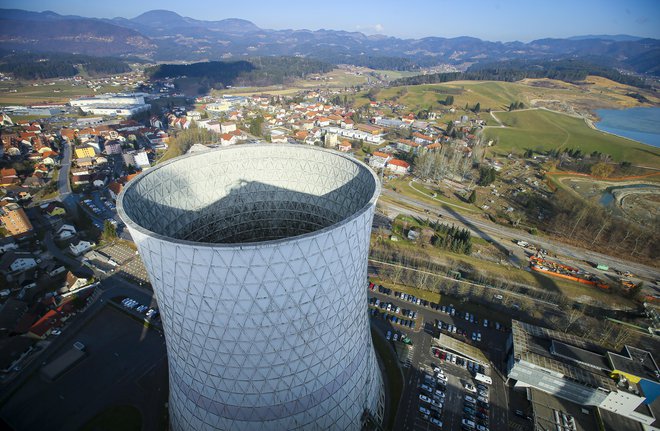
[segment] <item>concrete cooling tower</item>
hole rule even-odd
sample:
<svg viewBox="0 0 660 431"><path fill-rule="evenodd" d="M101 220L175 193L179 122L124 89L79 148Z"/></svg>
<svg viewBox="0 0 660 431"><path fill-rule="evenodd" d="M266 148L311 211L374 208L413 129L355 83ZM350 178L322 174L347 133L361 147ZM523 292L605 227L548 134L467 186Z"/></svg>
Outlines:
<svg viewBox="0 0 660 431"><path fill-rule="evenodd" d="M243 145L181 157L146 171L128 183L118 200L118 212L127 225L147 269L160 308L169 358L170 418L173 430L359 430L366 417L382 421L384 397L383 382L373 348L367 312L367 261L372 220L380 185L375 175L366 165L343 154L313 147L290 145Z"/></svg>

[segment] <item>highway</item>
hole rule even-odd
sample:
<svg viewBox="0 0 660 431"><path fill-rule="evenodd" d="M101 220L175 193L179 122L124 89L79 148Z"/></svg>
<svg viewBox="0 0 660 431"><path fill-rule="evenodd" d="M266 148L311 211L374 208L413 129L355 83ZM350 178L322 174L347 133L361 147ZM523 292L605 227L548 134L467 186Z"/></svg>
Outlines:
<svg viewBox="0 0 660 431"><path fill-rule="evenodd" d="M544 248L553 254L562 255L578 260L603 263L611 267L630 271L643 278L654 280L660 278L660 273L657 269L643 264L609 256L593 251L582 249L543 237L529 234L522 230L514 229L492 223L483 219L479 216L467 215L459 213L448 206L441 203L437 205L431 205L384 188L382 191L382 195L398 201L403 204L419 208L419 210L412 210L403 206L381 200L380 205L387 210L423 218L435 218L439 214L455 223L467 227L475 235L492 242L499 247L510 251L513 239L526 241ZM506 239L504 243L499 242L500 237Z"/></svg>

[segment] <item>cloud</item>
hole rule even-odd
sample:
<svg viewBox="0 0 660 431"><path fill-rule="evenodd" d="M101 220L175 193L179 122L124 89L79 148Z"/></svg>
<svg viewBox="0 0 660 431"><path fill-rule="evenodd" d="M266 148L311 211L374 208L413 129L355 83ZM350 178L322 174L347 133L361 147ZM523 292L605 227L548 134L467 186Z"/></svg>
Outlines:
<svg viewBox="0 0 660 431"><path fill-rule="evenodd" d="M356 29L363 32L368 33L382 34L383 33L385 29L383 25L378 23L377 24L359 25L356 26Z"/></svg>

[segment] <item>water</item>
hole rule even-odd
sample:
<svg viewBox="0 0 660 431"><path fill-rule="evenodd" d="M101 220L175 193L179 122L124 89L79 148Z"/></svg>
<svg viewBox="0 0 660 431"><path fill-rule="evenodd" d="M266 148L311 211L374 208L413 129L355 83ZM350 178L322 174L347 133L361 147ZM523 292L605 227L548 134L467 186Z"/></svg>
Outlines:
<svg viewBox="0 0 660 431"><path fill-rule="evenodd" d="M597 115L602 119L594 125L600 130L618 135L660 148L660 108L656 107L649 108L633 108L617 110L609 109L596 110Z"/></svg>

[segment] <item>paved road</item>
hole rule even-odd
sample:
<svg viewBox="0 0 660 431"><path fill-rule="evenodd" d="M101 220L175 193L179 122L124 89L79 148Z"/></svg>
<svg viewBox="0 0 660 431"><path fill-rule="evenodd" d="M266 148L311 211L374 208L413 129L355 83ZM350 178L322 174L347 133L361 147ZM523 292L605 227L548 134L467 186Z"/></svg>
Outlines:
<svg viewBox="0 0 660 431"><path fill-rule="evenodd" d="M596 252L575 247L559 242L529 234L521 230L513 229L486 221L479 216L461 214L451 208L440 203L436 207L387 189L383 189L382 194L406 204L419 208L419 212L402 206L382 201L380 202L383 207L401 213L426 218L430 215L423 211L428 210L433 217L439 214L468 228L476 235L493 242L497 245L507 250L512 248L512 242L499 242L498 238L516 239L523 240L540 246L551 252L557 251L559 255L565 255L577 260L584 260L606 264L612 267L630 270L639 276L651 279L656 279L660 277L660 270L639 263L612 257Z"/></svg>

